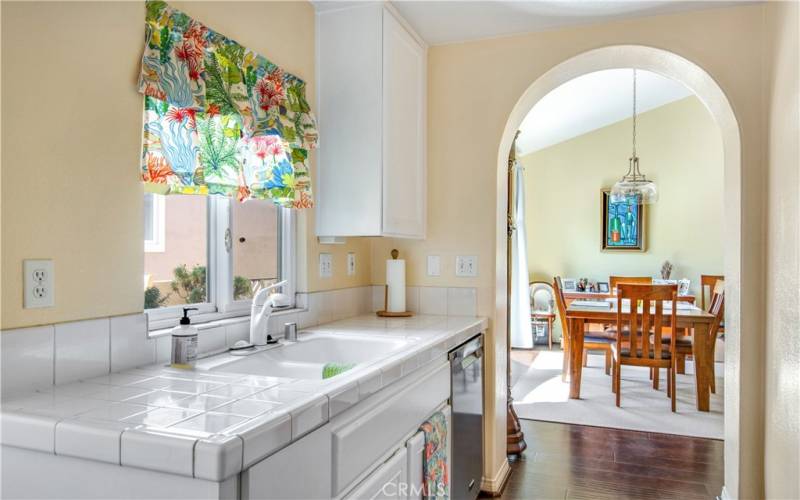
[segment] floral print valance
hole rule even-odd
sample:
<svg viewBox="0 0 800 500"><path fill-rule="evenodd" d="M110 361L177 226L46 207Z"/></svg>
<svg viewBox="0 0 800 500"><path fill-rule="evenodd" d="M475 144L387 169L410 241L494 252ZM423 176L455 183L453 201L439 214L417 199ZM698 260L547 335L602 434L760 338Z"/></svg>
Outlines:
<svg viewBox="0 0 800 500"><path fill-rule="evenodd" d="M161 1L147 1L145 45L138 88L145 96L142 165L142 178L149 191L166 193L235 195L241 201L249 198L270 199L280 206L305 209L313 205L307 162L308 150L316 146L317 135L315 120L305 97L305 82L281 69L262 56L223 36Z"/></svg>

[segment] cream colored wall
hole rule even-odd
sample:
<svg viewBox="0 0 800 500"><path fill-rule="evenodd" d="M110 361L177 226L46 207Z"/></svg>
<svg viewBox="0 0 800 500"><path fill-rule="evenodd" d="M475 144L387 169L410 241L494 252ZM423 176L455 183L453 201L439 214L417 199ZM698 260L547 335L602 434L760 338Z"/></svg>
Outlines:
<svg viewBox="0 0 800 500"><path fill-rule="evenodd" d="M2 193L2 321L2 329L138 312L142 310L143 247L142 242L142 189L138 177L138 159L140 154L142 97L135 88L144 35L144 2L2 2ZM308 82L307 97L315 107L315 28L313 7L308 2L171 2L177 8L259 52ZM329 249L334 255L334 278L317 279L317 253L324 249L313 235L313 210L299 216L298 291L312 291L370 284L370 241L355 239ZM49 309L22 309L22 260L28 258L52 258L56 268L56 306ZM345 253L355 251L359 264L356 277L345 276ZM315 162L312 151L312 177Z"/></svg>
<svg viewBox="0 0 800 500"><path fill-rule="evenodd" d="M720 132L712 117L697 97L692 96L660 107L640 115L637 137L637 152L641 160L642 171L657 184L660 195L658 203L646 207L645 252L601 251L601 188L609 188L626 171L631 147L631 120L627 119L524 156L520 160L525 168L526 202L526 224L528 239L528 266L531 280L552 282L554 275L608 282L610 275L659 277L662 263L667 259L674 265L672 279L689 278L694 292L698 295L700 274L723 274L723 156Z"/></svg>
<svg viewBox="0 0 800 500"><path fill-rule="evenodd" d="M763 264L763 105L764 5L749 5L607 23L510 37L431 47L428 62L428 238L423 242L392 240L378 241L373 247L373 263L381 261L392 247L398 247L409 259L409 285L479 286L479 311L492 315L487 340L487 398L485 436L487 451L483 474L490 479L496 478L505 466L506 335L494 335L496 322L505 320L501 310L495 314L495 270L505 271L495 253L497 186L497 160L502 133L516 102L529 86L551 68L569 58L595 48L619 44L635 44L661 48L683 56L703 68L720 85L730 101L740 125L742 144L742 225L751 235L742 244L742 302L741 349L739 371L754 375L743 379L736 393L743 405L742 419L731 426L726 439L726 484L734 498L760 498L762 489L760 373L763 331L763 307L761 299ZM467 280L453 276L451 257L459 253L479 255L479 277ZM443 254L443 275L437 279L423 276L426 254ZM382 283L384 279L382 267L374 265L373 283Z"/></svg>
<svg viewBox="0 0 800 500"><path fill-rule="evenodd" d="M800 498L800 366L800 206L798 191L800 187L800 124L800 40L798 34L800 11L796 2L770 5L768 9L770 64L769 111L770 119L768 123L769 195L766 218L768 231L767 258L767 321L765 359L766 374L765 387L765 482L765 498L783 499Z"/></svg>

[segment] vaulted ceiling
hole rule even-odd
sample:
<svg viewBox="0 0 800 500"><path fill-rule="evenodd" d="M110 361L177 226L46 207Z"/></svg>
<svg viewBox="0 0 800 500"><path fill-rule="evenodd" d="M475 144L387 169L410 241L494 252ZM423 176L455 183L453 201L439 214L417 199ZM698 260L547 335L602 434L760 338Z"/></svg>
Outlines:
<svg viewBox="0 0 800 500"><path fill-rule="evenodd" d="M626 68L600 71L583 75L567 82L543 97L528 114L520 127L521 133L517 143L521 154L527 154L570 139L628 118L632 117L632 69ZM637 70L637 108L641 113L692 95L691 91L678 82L648 71Z"/></svg>

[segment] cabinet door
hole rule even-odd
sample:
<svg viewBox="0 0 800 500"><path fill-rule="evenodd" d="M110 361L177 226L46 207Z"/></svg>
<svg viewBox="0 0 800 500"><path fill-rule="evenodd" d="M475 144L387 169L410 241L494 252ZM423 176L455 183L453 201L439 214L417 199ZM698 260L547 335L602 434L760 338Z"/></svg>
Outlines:
<svg viewBox="0 0 800 500"><path fill-rule="evenodd" d="M384 235L414 238L425 238L426 195L425 106L426 84L426 50L403 26L390 11L384 9L383 14L383 225Z"/></svg>
<svg viewBox="0 0 800 500"><path fill-rule="evenodd" d="M401 448L393 456L366 478L345 498L349 500L405 499L407 495L407 489L406 452L405 448Z"/></svg>
<svg viewBox="0 0 800 500"><path fill-rule="evenodd" d="M242 473L242 500L326 499L331 497L331 436L329 424L314 431L283 449L252 466Z"/></svg>
<svg viewBox="0 0 800 500"><path fill-rule="evenodd" d="M422 500L422 492L424 460L424 451L425 445L424 432L419 431L406 442L407 464L407 482L408 486L407 497L410 500Z"/></svg>
<svg viewBox="0 0 800 500"><path fill-rule="evenodd" d="M321 236L376 236L381 234L381 164L382 152L381 148L382 10L381 5L365 4L350 9L322 10L317 13L317 33L318 123L320 138L315 186L316 206L316 235Z"/></svg>

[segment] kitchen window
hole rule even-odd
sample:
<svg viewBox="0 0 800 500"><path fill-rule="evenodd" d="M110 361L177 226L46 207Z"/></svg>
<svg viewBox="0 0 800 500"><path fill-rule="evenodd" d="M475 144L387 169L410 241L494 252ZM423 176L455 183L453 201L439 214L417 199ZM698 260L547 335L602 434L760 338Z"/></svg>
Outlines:
<svg viewBox="0 0 800 500"><path fill-rule="evenodd" d="M145 252L153 253L164 252L165 248L165 196L161 196L147 193L144 198L144 210L145 214L144 221L144 244Z"/></svg>
<svg viewBox="0 0 800 500"><path fill-rule="evenodd" d="M192 314L196 323L249 314L252 297L260 288L284 279L289 281L282 291L293 298L294 266L292 255L294 240L293 211L275 205L269 200L248 200L243 203L219 196L169 195L146 193L144 199L144 302L151 330L173 326L181 315L183 307L195 307L199 310Z"/></svg>

